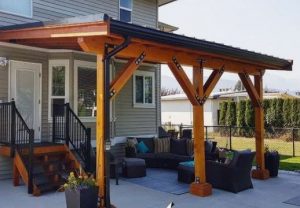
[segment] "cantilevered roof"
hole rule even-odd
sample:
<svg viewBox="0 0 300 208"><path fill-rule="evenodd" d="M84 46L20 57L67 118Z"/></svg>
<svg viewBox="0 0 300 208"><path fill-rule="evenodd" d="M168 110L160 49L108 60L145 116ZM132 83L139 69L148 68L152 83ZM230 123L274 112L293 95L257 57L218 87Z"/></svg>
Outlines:
<svg viewBox="0 0 300 208"><path fill-rule="evenodd" d="M45 22L40 22L4 27L0 27L0 41L3 41L46 48L61 48L65 49L82 50L78 42L78 38L94 37L92 38L103 38L111 44L121 43L125 37L130 37L132 45L130 47L143 48L154 51L152 55L147 55L146 59L150 62L165 63L167 58L175 56L181 61L183 65L195 65L200 59L204 61L204 66L210 68L225 68L225 71L241 72L245 71L250 72L250 67L252 71L269 69L278 70L292 70L293 61L272 56L222 44L161 31L154 29L115 20L106 15L93 15L87 16L63 19L57 21ZM122 57L126 58L130 58L129 54L133 54L133 49L128 48L127 52L128 56L123 53ZM160 53L159 61L157 57Z"/></svg>

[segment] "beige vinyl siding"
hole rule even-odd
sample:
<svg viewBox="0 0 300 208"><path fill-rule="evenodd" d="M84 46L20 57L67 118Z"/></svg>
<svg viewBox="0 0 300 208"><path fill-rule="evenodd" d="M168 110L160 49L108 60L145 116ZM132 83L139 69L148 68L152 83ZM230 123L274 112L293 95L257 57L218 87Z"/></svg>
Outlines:
<svg viewBox="0 0 300 208"><path fill-rule="evenodd" d="M95 14L104 13L116 19L120 18L119 17L119 0L54 0L33 0L33 18L28 18L11 14L0 12L0 27L3 26L41 21L45 21L54 20L71 17L78 16L82 16L91 14ZM146 25L150 27L156 27L157 21L157 0L133 0L133 9L132 18L134 23L142 25Z"/></svg>
<svg viewBox="0 0 300 208"><path fill-rule="evenodd" d="M116 117L115 126L115 136L125 136L148 135L153 135L157 133L157 118L158 114L157 109L157 105L158 100L156 98L156 108L135 108L133 105L133 78L131 78L118 95L115 99L115 119ZM151 66L142 66L137 70L150 71L155 71L157 65ZM122 64L116 63L117 73L121 68ZM158 91L157 89L158 85L156 82L155 89L156 96ZM157 70L156 73L156 80L157 82Z"/></svg>

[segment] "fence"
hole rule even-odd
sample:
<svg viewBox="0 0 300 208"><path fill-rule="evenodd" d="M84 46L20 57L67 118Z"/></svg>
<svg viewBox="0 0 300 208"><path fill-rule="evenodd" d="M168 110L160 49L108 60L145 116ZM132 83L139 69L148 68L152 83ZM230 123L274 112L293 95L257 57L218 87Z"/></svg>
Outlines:
<svg viewBox="0 0 300 208"><path fill-rule="evenodd" d="M250 149L255 151L255 128L251 127L222 126L205 126L204 129L205 135L205 139L209 140L213 140L218 142L218 147L231 149L238 150ZM300 156L300 128L281 128L265 127L265 146L271 150L277 150L281 155L292 156ZM166 130L174 130L178 132L179 137L182 137L184 129L191 129L194 127L192 125L172 124L168 123L161 126Z"/></svg>

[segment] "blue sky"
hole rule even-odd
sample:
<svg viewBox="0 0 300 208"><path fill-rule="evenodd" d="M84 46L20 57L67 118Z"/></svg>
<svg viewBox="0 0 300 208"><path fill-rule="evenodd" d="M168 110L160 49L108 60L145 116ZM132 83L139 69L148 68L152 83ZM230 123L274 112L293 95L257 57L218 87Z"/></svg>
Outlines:
<svg viewBox="0 0 300 208"><path fill-rule="evenodd" d="M272 71L265 74L266 81L278 80L282 79L289 83L287 86L282 86L283 89L293 89L298 88L300 91L300 85L295 87L295 83L300 83L300 0L218 0L178 0L178 1L160 8L159 20L181 28L176 33L198 38L222 43L275 56L294 60L293 72L276 72ZM226 74L225 79L236 79L236 76ZM163 70L162 75L171 75L169 70ZM278 82L276 86L281 86Z"/></svg>

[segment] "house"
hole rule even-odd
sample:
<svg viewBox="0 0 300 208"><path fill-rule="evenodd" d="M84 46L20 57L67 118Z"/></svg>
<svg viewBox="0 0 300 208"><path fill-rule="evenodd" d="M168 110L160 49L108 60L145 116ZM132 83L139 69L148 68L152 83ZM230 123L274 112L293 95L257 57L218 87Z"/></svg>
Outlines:
<svg viewBox="0 0 300 208"><path fill-rule="evenodd" d="M146 134L151 135L147 130L153 117L159 117L157 111L150 111L161 106L155 104L160 100L154 94L155 75L150 69L144 72L136 68L167 63L172 72L193 105L195 147L200 148L194 148L195 182L190 185L190 193L199 196L208 196L212 194L212 186L206 181L204 142L203 126L204 122L203 109L204 104L224 72L230 72L238 75L249 93L257 114L256 121L256 147L257 169L253 170L252 176L259 179L268 179L269 175L266 169L263 157L264 151L263 122L263 111L260 104L263 92L262 84L264 71L270 69L284 71L292 71L293 61L266 55L216 43L161 31L156 29L113 19L105 14L100 14L72 18L66 18L56 21L47 22L41 21L35 23L4 27L0 27L0 40L5 42L50 49L68 49L97 54L97 67L96 94L94 89L90 88L90 82L83 82L82 90L74 93L77 101L77 106L59 105L63 100L66 93L62 90L67 82L63 78L65 66L51 67L56 71L54 85L50 89L61 96L57 102L57 96L51 96L52 106L52 142L47 146L43 143L33 143L34 137L34 130L30 129L20 115L13 102L1 104L2 114L9 113L10 117L1 116L5 126L14 129L6 134L12 140L4 140L10 145L0 147L2 154L14 156L14 184L18 186L20 175L29 187L29 193L38 193L43 188L49 189L49 183L44 184L44 180L38 180L36 171L40 171L34 167L41 163L52 171L56 171L62 162L70 169L79 169L81 162L74 155L80 156L87 168L91 151L91 129L85 127L84 123L89 123L80 120L80 116L85 116L89 113L97 115L96 148L96 159L97 179L100 194L101 206L110 205L109 189L111 138L111 122L115 119L110 117L112 100L116 98L120 98L128 83L134 85L125 96L131 100L124 99L119 107L126 116L124 123L131 124L131 119L140 121L133 124L135 129L125 128L134 131L145 124L141 122L147 120L145 130ZM113 56L128 62L112 81L110 74L114 64ZM80 84L79 77L81 73L89 77L93 77L88 70L92 67L74 63L77 68L77 80L73 81L73 85ZM26 70L25 74L20 75L18 81L27 85L33 84L33 79L41 77L32 72L30 77ZM126 109L126 102L132 103L133 107L141 108L140 114L131 118L130 109ZM194 83L190 82L181 65L192 66ZM204 67L213 70L210 76L203 86L203 71ZM33 90L20 89L26 93L25 100L34 97ZM59 179L56 175L47 175L46 179L52 178L54 188ZM53 149L62 151L48 154ZM95 107L93 96L98 100ZM159 68L154 68L155 72L159 72ZM129 93L133 93L133 102ZM56 159L53 165L53 155ZM253 83L250 76L255 78Z"/></svg>
<svg viewBox="0 0 300 208"><path fill-rule="evenodd" d="M162 115L161 119L163 124L166 123L190 125L194 124L193 123L193 111L192 106L189 101L185 94L174 94L176 95L161 96L161 111ZM236 92L238 91L230 91L226 91L218 92L213 92L207 100L204 106L204 113L205 117L204 124L207 126L215 126L219 125L218 120L219 122L219 106L222 101L227 101L231 100L237 102L241 100L249 99L249 96L246 91ZM264 95L264 99L285 98L298 98L298 96L292 94L287 92L265 92Z"/></svg>
<svg viewBox="0 0 300 208"><path fill-rule="evenodd" d="M28 128L34 130L34 141L39 142L48 142L53 140L53 106L69 103L70 109L75 113L79 120L86 128L90 128L92 143L95 144L96 124L96 55L73 50L65 49L58 44L56 49L51 49L17 44L13 42L0 42L0 103L6 103L14 100L17 109ZM0 0L0 27L4 27L43 21L56 21L64 18L104 13L116 19L156 29L160 24L164 30L172 31L176 28L158 21L158 7L172 2L175 0L97 0L87 1L83 0L71 1L64 0L60 1L50 0L51 1L38 0L10 1ZM146 63L141 65L137 71L115 100L110 103L111 109L111 134L112 140L117 142L128 136L150 136L157 135L157 128L160 124L160 65ZM12 159L0 157L0 179L12 177ZM111 80L121 70L125 62L114 58L111 62ZM5 134L0 139L0 143L6 139ZM0 131L4 131L4 127L0 125Z"/></svg>

